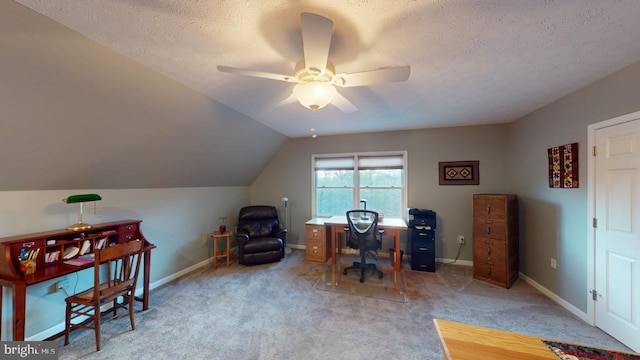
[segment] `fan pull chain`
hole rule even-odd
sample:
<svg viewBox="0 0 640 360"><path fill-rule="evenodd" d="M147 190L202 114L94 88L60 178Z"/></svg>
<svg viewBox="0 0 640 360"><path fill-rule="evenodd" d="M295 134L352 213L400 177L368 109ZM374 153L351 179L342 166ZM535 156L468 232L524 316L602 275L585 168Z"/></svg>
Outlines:
<svg viewBox="0 0 640 360"><path fill-rule="evenodd" d="M316 137L317 139L317 134L315 133L316 113L316 109L312 109L312 122L312 126L310 129L311 133L312 133L311 137L315 139Z"/></svg>

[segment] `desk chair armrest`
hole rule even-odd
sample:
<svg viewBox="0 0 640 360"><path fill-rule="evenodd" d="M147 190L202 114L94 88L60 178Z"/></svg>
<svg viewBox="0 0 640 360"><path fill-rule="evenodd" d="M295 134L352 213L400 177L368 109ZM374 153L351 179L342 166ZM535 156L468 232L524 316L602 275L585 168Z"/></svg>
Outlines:
<svg viewBox="0 0 640 360"><path fill-rule="evenodd" d="M379 242L379 249L381 249L382 243L382 235L384 234L385 230L383 229L378 229L379 239L380 239ZM377 255L377 252L376 253Z"/></svg>

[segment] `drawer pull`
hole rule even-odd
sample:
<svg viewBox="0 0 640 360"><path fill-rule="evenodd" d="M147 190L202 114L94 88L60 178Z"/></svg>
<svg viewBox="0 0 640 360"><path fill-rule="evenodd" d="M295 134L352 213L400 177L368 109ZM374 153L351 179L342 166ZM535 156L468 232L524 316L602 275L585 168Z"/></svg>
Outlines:
<svg viewBox="0 0 640 360"><path fill-rule="evenodd" d="M485 243L489 245L493 245L495 243L491 240L485 240Z"/></svg>
<svg viewBox="0 0 640 360"><path fill-rule="evenodd" d="M422 251L427 251L427 248L425 247L419 247L419 250Z"/></svg>
<svg viewBox="0 0 640 360"><path fill-rule="evenodd" d="M133 234L128 234L125 236L126 240L131 240L133 238Z"/></svg>
<svg viewBox="0 0 640 360"><path fill-rule="evenodd" d="M491 226L487 226L487 234L491 234Z"/></svg>
<svg viewBox="0 0 640 360"><path fill-rule="evenodd" d="M491 268L488 268L488 277L490 278L492 274Z"/></svg>
<svg viewBox="0 0 640 360"><path fill-rule="evenodd" d="M313 246L313 253L316 254L318 253L318 246Z"/></svg>
<svg viewBox="0 0 640 360"><path fill-rule="evenodd" d="M491 254L491 247L488 247L487 250L488 255L490 258Z"/></svg>
<svg viewBox="0 0 640 360"><path fill-rule="evenodd" d="M419 236L428 236L428 234L426 233L418 233Z"/></svg>
<svg viewBox="0 0 640 360"><path fill-rule="evenodd" d="M22 246L23 248L27 247L31 247L35 245L35 242L26 242L22 244Z"/></svg>
<svg viewBox="0 0 640 360"><path fill-rule="evenodd" d="M490 214L491 210L491 206L489 203L486 208L487 214Z"/></svg>
<svg viewBox="0 0 640 360"><path fill-rule="evenodd" d="M494 264L490 257L488 257L486 263L486 264L491 265L493 265Z"/></svg>

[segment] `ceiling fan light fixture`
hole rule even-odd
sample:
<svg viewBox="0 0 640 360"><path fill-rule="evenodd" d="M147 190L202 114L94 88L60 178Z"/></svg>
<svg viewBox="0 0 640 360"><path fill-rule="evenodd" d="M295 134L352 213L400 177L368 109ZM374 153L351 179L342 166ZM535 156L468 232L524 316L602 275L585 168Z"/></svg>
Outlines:
<svg viewBox="0 0 640 360"><path fill-rule="evenodd" d="M321 109L330 103L337 91L333 85L325 82L305 82L294 85L293 92L301 105L307 108L314 110Z"/></svg>

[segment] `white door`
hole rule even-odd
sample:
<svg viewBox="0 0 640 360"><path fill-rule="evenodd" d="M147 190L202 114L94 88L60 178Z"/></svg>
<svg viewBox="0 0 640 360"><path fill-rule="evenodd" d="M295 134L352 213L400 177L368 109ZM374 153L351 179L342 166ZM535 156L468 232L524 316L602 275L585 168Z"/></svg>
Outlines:
<svg viewBox="0 0 640 360"><path fill-rule="evenodd" d="M640 140L640 119L625 123L600 129L595 132L596 153L595 168L595 214L597 221L595 232L595 287L597 294L595 317L596 325L635 351L640 351L640 209L640 155L638 151Z"/></svg>

